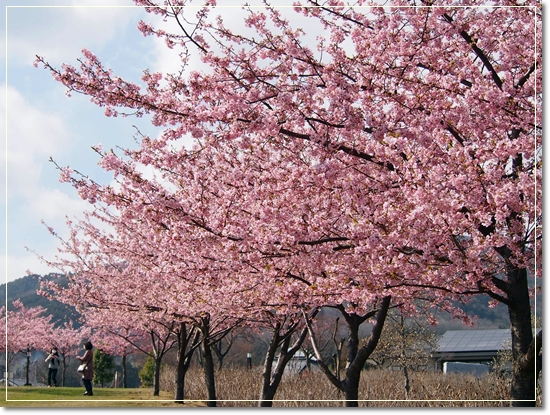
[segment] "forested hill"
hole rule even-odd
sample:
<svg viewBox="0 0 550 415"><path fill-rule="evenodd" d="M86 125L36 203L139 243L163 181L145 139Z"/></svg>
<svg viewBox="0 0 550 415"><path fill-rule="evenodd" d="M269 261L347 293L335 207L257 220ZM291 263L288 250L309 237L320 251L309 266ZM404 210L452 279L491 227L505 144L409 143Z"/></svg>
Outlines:
<svg viewBox="0 0 550 415"><path fill-rule="evenodd" d="M6 286L8 290L7 297L7 306L8 310L14 310L13 301L19 298L26 308L41 306L47 309L43 316L53 315L52 321L56 322L56 325L60 325L72 319L76 327L79 327L78 321L78 314L73 307L61 303L57 301L52 301L36 293L39 287L39 275L29 275L10 282L6 283L0 285L0 296L5 302L6 296ZM44 279L53 279L62 284L66 283L68 279L64 276L55 274L49 274L41 277Z"/></svg>

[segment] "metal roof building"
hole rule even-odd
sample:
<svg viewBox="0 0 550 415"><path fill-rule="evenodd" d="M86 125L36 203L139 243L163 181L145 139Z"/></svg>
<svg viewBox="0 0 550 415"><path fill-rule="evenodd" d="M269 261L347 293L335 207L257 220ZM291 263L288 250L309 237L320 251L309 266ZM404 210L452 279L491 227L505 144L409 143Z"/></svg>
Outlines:
<svg viewBox="0 0 550 415"><path fill-rule="evenodd" d="M438 363L438 367L441 368L444 362L490 362L496 357L499 351L511 349L511 333L509 329L495 329L493 330L453 330L447 331L439 341L434 356Z"/></svg>

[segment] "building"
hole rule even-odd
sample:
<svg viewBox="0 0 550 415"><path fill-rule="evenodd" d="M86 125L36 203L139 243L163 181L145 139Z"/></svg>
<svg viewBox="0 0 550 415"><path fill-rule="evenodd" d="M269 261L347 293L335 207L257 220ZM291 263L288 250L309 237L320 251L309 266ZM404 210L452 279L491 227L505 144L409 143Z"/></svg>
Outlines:
<svg viewBox="0 0 550 415"><path fill-rule="evenodd" d="M511 350L511 333L509 329L496 329L492 330L451 330L446 332L439 341L436 351L434 352L437 368L445 373L449 372L470 373L477 375L485 373L489 370L489 364L497 357L498 353L502 351Z"/></svg>
<svg viewBox="0 0 550 415"><path fill-rule="evenodd" d="M284 372L291 375L301 374L310 370L317 370L318 366L317 363L317 359L313 356L308 357L304 351L300 350L296 352L296 353L287 364L285 368ZM279 357L273 362L273 368L275 368Z"/></svg>

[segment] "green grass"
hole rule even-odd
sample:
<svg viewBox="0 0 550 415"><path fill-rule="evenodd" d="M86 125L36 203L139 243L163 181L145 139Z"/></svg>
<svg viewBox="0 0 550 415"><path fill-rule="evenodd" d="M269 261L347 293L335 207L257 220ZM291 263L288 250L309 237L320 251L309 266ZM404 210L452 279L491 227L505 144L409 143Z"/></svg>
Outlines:
<svg viewBox="0 0 550 415"><path fill-rule="evenodd" d="M190 407L205 406L203 402L187 402L183 405L174 403L172 393L160 391L160 396L154 397L151 388L123 389L99 388L95 387L93 397L83 396L84 387L60 387L54 388L21 386L15 387L1 388L0 407L179 407L186 406Z"/></svg>

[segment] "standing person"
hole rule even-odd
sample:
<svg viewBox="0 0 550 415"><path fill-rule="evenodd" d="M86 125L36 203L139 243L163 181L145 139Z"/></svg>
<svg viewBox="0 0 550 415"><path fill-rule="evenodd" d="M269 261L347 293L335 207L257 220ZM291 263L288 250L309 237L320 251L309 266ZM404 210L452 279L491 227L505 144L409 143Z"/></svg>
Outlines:
<svg viewBox="0 0 550 415"><path fill-rule="evenodd" d="M51 351L51 352L45 360L45 362L48 362L48 379L47 377L48 387L54 386L55 388L57 385L56 377L59 365L60 365L60 358L57 350L54 346Z"/></svg>
<svg viewBox="0 0 550 415"><path fill-rule="evenodd" d="M86 390L82 395L93 396L92 386L92 382L94 373L93 362L93 354L92 349L93 347L91 342L87 340L84 345L85 352L83 356L77 356L77 357L85 367L82 373L82 381L84 386Z"/></svg>

